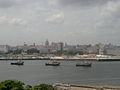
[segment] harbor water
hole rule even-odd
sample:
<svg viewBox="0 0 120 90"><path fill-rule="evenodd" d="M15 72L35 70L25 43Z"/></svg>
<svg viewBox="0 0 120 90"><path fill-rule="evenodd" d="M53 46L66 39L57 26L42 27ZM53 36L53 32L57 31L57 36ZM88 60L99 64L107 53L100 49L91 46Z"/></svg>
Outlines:
<svg viewBox="0 0 120 90"><path fill-rule="evenodd" d="M92 61L92 67L76 67L76 63L78 63L81 61L60 61L60 66L45 66L46 61L47 62L51 62L48 60L28 60L24 61L24 66L11 65L10 63L14 61L0 61L0 81L8 80L19 80L25 83L26 84L32 85L36 85L44 83L49 84L60 83L64 83L86 85L114 85L119 86L120 84L120 63L119 61L109 62L104 62Z"/></svg>

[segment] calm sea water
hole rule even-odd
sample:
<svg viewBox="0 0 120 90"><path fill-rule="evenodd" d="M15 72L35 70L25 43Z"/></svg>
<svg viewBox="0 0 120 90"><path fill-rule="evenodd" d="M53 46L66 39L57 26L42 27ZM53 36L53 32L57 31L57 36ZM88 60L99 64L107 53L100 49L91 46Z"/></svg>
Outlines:
<svg viewBox="0 0 120 90"><path fill-rule="evenodd" d="M77 61L61 61L60 60L61 64L60 66L45 66L46 61L47 62L51 62L48 60L36 60L34 61L31 60L27 61L23 61L25 62L23 66L20 66L10 65L11 62L14 62L12 61L0 61L0 81L11 79L9 80L19 80L25 83L25 84L34 85L40 84L43 83L49 84L60 83L80 84L91 85L120 85L120 62L101 62L93 61L92 63L92 67L76 67L75 64L79 62Z"/></svg>

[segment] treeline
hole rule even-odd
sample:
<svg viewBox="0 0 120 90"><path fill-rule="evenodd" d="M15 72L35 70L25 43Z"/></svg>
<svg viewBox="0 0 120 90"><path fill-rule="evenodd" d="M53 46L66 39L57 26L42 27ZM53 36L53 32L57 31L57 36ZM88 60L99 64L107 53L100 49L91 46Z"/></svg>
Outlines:
<svg viewBox="0 0 120 90"><path fill-rule="evenodd" d="M64 50L62 51L50 52L47 54L53 54L57 56L66 55L72 55L70 56L78 54L81 55L85 53L86 52L80 51L70 51ZM7 54L22 54L20 53L24 52L28 54L35 54L36 52L36 54L40 53L40 51L36 49L32 48L34 49L28 49L27 51L23 51L22 49L13 50L9 50Z"/></svg>
<svg viewBox="0 0 120 90"><path fill-rule="evenodd" d="M40 53L40 51L36 49L32 48L33 49L28 49L27 51L23 51L22 49L10 50L6 53L8 54L12 54L10 53L15 54L22 54L20 53L24 52L28 54Z"/></svg>
<svg viewBox="0 0 120 90"><path fill-rule="evenodd" d="M36 86L26 85L22 82L21 81L8 80L1 82L0 83L0 90L58 90L51 85L45 84L41 84Z"/></svg>
<svg viewBox="0 0 120 90"><path fill-rule="evenodd" d="M81 51L69 51L65 50L63 51L58 51L54 53L54 54L58 56L65 55L69 55L73 56L77 54L82 55L85 53Z"/></svg>

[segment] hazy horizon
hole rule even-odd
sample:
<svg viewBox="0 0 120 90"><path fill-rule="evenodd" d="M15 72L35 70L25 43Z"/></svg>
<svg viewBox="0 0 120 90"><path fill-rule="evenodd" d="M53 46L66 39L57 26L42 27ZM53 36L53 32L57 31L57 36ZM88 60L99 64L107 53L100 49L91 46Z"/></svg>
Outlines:
<svg viewBox="0 0 120 90"><path fill-rule="evenodd" d="M66 42L71 45L76 44L86 44L107 43L120 44L119 42L120 34L119 36L120 30L119 31L120 25L119 26L120 21L120 12L119 14L120 8L120 0L0 0L0 44L17 45L23 44L25 42L29 44L35 43L38 44L43 44L47 38L50 42L61 42L59 41Z"/></svg>

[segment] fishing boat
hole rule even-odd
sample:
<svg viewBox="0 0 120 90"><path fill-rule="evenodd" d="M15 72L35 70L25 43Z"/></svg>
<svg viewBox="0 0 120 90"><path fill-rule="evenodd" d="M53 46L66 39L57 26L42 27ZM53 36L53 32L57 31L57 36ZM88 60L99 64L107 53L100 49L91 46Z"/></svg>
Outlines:
<svg viewBox="0 0 120 90"><path fill-rule="evenodd" d="M75 65L78 66L87 67L91 67L92 65L92 63L85 62L87 63L79 63Z"/></svg>
<svg viewBox="0 0 120 90"><path fill-rule="evenodd" d="M59 66L60 64L60 62L54 62L50 63L45 63L46 66Z"/></svg>
<svg viewBox="0 0 120 90"><path fill-rule="evenodd" d="M22 61L18 61L16 62L12 62L11 65L24 65L24 62Z"/></svg>

